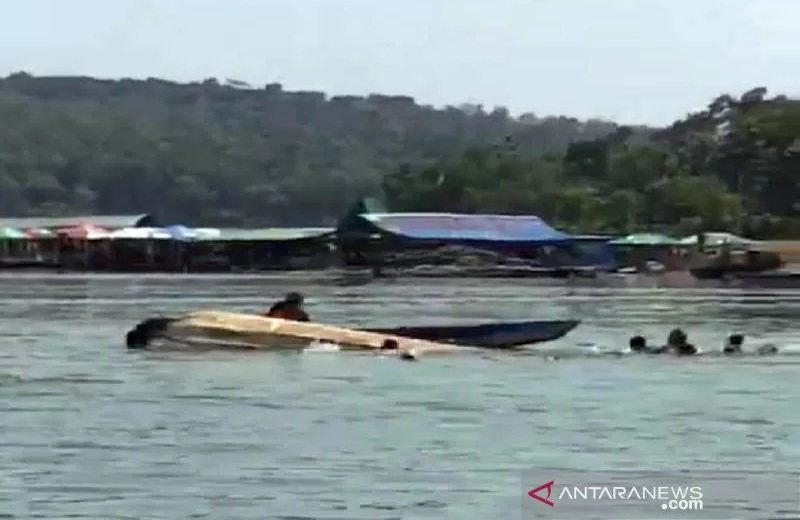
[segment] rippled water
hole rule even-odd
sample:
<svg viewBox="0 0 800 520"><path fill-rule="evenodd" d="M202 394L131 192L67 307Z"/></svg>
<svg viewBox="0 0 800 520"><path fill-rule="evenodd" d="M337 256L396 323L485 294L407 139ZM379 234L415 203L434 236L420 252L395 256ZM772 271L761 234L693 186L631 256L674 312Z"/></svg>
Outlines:
<svg viewBox="0 0 800 520"><path fill-rule="evenodd" d="M314 318L343 324L372 325L572 317L585 320L577 330L544 349L575 352L625 348L629 334L642 332L656 342L675 324L685 328L694 342L707 350L717 349L730 331L745 332L751 344L772 343L799 353L800 292L778 293L528 287L521 281L407 282L351 288L264 278L15 277L0 277L0 518L173 519L484 519L519 518L522 473L557 468L580 470L588 468L790 470L800 466L800 420L797 411L799 356L784 355L768 358L702 359L575 357L551 363L541 356L431 357L414 364L367 356L327 353L301 354L229 353L162 355L125 352L122 334L141 318L199 308L262 310L272 298L292 288L305 291Z"/></svg>

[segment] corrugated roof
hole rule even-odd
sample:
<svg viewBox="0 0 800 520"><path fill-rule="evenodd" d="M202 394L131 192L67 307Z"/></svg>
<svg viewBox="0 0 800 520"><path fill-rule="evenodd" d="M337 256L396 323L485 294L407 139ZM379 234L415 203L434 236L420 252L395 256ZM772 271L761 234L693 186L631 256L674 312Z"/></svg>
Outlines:
<svg viewBox="0 0 800 520"><path fill-rule="evenodd" d="M762 244L762 242L738 236L734 234L726 232L710 232L704 233L705 237L705 245L712 247L716 247L724 244L739 245L737 246L753 245L753 246ZM679 243L683 245L694 245L698 243L699 235L691 235L680 240Z"/></svg>
<svg viewBox="0 0 800 520"><path fill-rule="evenodd" d="M409 238L433 240L462 240L508 242L561 242L573 240L572 236L552 228L537 216L484 215L438 213L372 213L359 216L382 230Z"/></svg>
<svg viewBox="0 0 800 520"><path fill-rule="evenodd" d="M612 245L619 245L623 246L627 245L634 246L673 246L681 244L679 240L662 234L652 233L635 233L614 240L609 243Z"/></svg>
<svg viewBox="0 0 800 520"><path fill-rule="evenodd" d="M55 217L0 218L0 227L9 227L18 229L37 228L43 228L47 229L78 226L83 224L110 229L115 229L129 227L156 226L155 219L151 214L141 214L139 215L115 215L93 216Z"/></svg>
<svg viewBox="0 0 800 520"><path fill-rule="evenodd" d="M254 229L220 228L220 232L219 236L202 236L197 239L201 241L287 241L323 237L324 235L333 234L335 230L332 228L274 228Z"/></svg>

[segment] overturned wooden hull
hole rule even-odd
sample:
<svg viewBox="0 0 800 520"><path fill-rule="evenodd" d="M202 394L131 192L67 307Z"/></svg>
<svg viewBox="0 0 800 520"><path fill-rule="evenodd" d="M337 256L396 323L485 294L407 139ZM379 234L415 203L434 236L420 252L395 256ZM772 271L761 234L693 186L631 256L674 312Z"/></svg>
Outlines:
<svg viewBox="0 0 800 520"><path fill-rule="evenodd" d="M128 333L127 342L130 348L142 348L159 339L174 343L200 347L243 348L265 350L300 349L314 343L334 343L344 350L354 350L379 351L386 340L395 340L399 348L395 351L381 351L387 354L423 354L461 351L465 349L455 345L415 339L394 335L349 329L325 324L294 321L221 311L197 311L175 319L166 318L147 320Z"/></svg>

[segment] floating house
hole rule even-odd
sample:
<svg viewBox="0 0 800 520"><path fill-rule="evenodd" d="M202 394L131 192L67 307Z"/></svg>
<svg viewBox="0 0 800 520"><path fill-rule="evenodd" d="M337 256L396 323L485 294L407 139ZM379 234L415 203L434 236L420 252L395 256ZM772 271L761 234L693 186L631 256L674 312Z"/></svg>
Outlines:
<svg viewBox="0 0 800 520"><path fill-rule="evenodd" d="M644 272L663 269L670 270L681 270L687 268L688 260L685 249L678 239L660 233L634 233L610 241L609 245L613 248L615 256L619 264L623 269Z"/></svg>
<svg viewBox="0 0 800 520"><path fill-rule="evenodd" d="M616 237L609 235L576 235L573 247L573 256L576 266L583 267L598 271L609 272L613 272L619 269L619 263L613 247L609 243Z"/></svg>
<svg viewBox="0 0 800 520"><path fill-rule="evenodd" d="M81 216L61 218L0 218L0 268L48 268L64 270L117 271L127 272L144 271L191 272L214 271L250 271L270 269L300 269L325 267L335 262L333 250L334 228L288 228L242 229L193 228L182 225L163 226L153 214L126 216Z"/></svg>
<svg viewBox="0 0 800 520"><path fill-rule="evenodd" d="M491 215L440 213L389 213L371 198L358 203L343 219L337 228L337 244L347 265L375 266L386 264L388 256L422 250L430 250L447 246L462 246L530 259L536 256L544 247L559 248L573 244L576 240L573 236L555 229L536 216Z"/></svg>
<svg viewBox="0 0 800 520"><path fill-rule="evenodd" d="M125 228L88 239L91 251L103 253L90 255L89 268L93 270L189 272L240 272L245 271L305 269L325 266L331 261L333 228L277 228L255 229L220 228L191 228L181 225L174 225L161 228Z"/></svg>
<svg viewBox="0 0 800 520"><path fill-rule="evenodd" d="M247 229L221 228L216 234L208 233L202 234L187 244L187 261L186 270L194 272L210 271L302 270L327 267L335 261L333 244L335 232L335 228L281 228Z"/></svg>
<svg viewBox="0 0 800 520"><path fill-rule="evenodd" d="M112 230L130 227L153 226L158 225L157 218L149 213L137 215L111 215L91 216L0 218L0 229L21 231L24 235L10 243L5 243L0 250L0 268L85 268L93 263L95 258L108 258L108 248L104 246L98 247L91 240L104 237Z"/></svg>
<svg viewBox="0 0 800 520"><path fill-rule="evenodd" d="M109 215L62 217L33 217L11 218L0 218L0 228L29 229L46 229L50 230L88 226L111 230L116 229L138 227L158 227L158 218L151 214L140 214L138 215Z"/></svg>

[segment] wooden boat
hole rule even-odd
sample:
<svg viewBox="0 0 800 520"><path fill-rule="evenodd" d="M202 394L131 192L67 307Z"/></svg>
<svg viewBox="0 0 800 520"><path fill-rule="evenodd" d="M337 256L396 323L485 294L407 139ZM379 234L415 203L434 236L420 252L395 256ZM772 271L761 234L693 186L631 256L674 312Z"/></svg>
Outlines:
<svg viewBox="0 0 800 520"><path fill-rule="evenodd" d="M216 311L197 311L178 318L154 318L141 323L127 334L126 341L129 348L145 348L156 340L197 348L207 347L270 350L301 349L315 342L334 343L344 350L368 350L413 357L424 354L460 351L462 347L454 345L365 331L355 330L319 323L299 322L253 315ZM397 344L396 350L381 350L387 340L394 340Z"/></svg>
<svg viewBox="0 0 800 520"><path fill-rule="evenodd" d="M410 338L432 342L487 348L511 348L523 345L531 345L561 338L575 328L580 322L576 320L544 320L542 321L529 321L471 324L465 325L429 326L363 329L362 332L372 333L386 336ZM135 344L142 343L146 345L151 337L162 335L167 326L177 320L169 318L152 318L141 323L129 335ZM218 316L224 315L247 316L233 313L217 313ZM196 317L198 313L190 315ZM208 316L207 312L202 316Z"/></svg>
<svg viewBox="0 0 800 520"><path fill-rule="evenodd" d="M581 322L577 320L545 320L543 321L531 321L488 323L473 325L427 326L388 328L371 328L365 330L376 333L401 336L437 342L453 343L486 348L509 348L524 345L530 345L555 340L564 336L576 327Z"/></svg>

